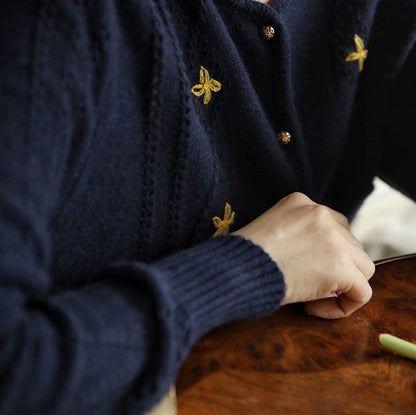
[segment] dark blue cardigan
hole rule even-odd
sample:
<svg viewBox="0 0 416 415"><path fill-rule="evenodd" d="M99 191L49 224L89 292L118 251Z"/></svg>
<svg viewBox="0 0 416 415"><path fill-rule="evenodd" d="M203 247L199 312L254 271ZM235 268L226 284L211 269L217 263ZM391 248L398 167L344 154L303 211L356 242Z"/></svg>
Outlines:
<svg viewBox="0 0 416 415"><path fill-rule="evenodd" d="M352 216L371 188L372 179L376 173L412 196L416 196L416 182L411 174L415 155L416 77L416 2L412 0L272 0L269 6L249 0L37 0L7 1L0 4L0 141L0 414L139 414L151 407L167 390L191 345L211 328L232 320L260 317L278 308L284 293L284 279L276 264L258 247L235 235L211 236L217 231L237 230L294 190ZM227 202L235 213L234 224L222 216ZM266 25L275 29L269 40L263 34ZM290 132L291 142L283 144L281 132ZM364 44L360 50L353 37L357 34Z"/></svg>

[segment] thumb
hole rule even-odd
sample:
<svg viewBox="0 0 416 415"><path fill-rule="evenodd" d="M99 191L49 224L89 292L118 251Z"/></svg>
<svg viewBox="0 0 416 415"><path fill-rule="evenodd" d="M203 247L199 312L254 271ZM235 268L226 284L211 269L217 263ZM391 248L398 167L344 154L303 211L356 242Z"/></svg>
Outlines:
<svg viewBox="0 0 416 415"><path fill-rule="evenodd" d="M305 308L306 313L315 316L328 319L336 319L348 316L368 302L372 295L372 290L365 277L363 277L347 291L336 297L321 299L306 303Z"/></svg>

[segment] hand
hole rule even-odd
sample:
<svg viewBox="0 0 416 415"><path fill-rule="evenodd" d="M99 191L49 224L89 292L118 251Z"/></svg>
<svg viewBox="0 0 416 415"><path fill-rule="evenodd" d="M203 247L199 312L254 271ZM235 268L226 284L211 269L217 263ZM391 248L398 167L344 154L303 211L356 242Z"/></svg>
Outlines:
<svg viewBox="0 0 416 415"><path fill-rule="evenodd" d="M234 233L240 235L261 246L278 265L284 276L287 291L281 304L306 302L306 312L320 317L333 319L347 316L368 302L373 294L368 281L376 271L374 264L364 251L362 245L352 234L345 216L325 206L317 204L302 193L291 193L259 217Z"/></svg>

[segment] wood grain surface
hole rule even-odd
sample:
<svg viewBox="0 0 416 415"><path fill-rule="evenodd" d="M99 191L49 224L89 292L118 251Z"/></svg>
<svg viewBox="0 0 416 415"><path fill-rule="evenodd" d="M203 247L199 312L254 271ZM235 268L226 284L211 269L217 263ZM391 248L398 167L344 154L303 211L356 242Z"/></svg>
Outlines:
<svg viewBox="0 0 416 415"><path fill-rule="evenodd" d="M380 264L371 282L374 294L371 302L348 318L331 321L305 315L302 305L287 306L265 319L254 321L233 323L212 331L197 343L182 368L177 384L178 415L291 414L355 414L378 415L393 414L404 415L416 413L416 362L391 354L378 344L378 334L386 332L416 343L416 256Z"/></svg>

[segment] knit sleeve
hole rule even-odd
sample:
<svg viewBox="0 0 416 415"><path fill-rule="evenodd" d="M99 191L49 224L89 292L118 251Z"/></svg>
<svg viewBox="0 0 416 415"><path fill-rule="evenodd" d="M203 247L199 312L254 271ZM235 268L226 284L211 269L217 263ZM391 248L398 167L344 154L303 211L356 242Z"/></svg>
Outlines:
<svg viewBox="0 0 416 415"><path fill-rule="evenodd" d="M380 118L380 122L385 122L383 133L382 161L380 175L383 179L416 201L415 161L416 147L416 79L415 75L416 71L416 46L410 52L402 69L398 75L387 100L387 111L384 119Z"/></svg>
<svg viewBox="0 0 416 415"><path fill-rule="evenodd" d="M139 414L150 408L167 390L174 381L181 362L195 340L213 327L232 320L259 317L277 308L284 292L283 278L276 265L264 251L241 237L229 235L214 238L150 264L133 261L111 263L99 274L87 279L91 282L76 289L54 292L49 267L51 256L50 223L55 211L68 161L79 146L78 137L88 137L92 133L99 94L95 72L96 64L78 39L84 36L89 39L88 25L78 23L83 16L76 7L84 7L84 1L56 2L27 0L19 2L2 2L0 9L1 38L0 43L0 371L0 414Z"/></svg>

